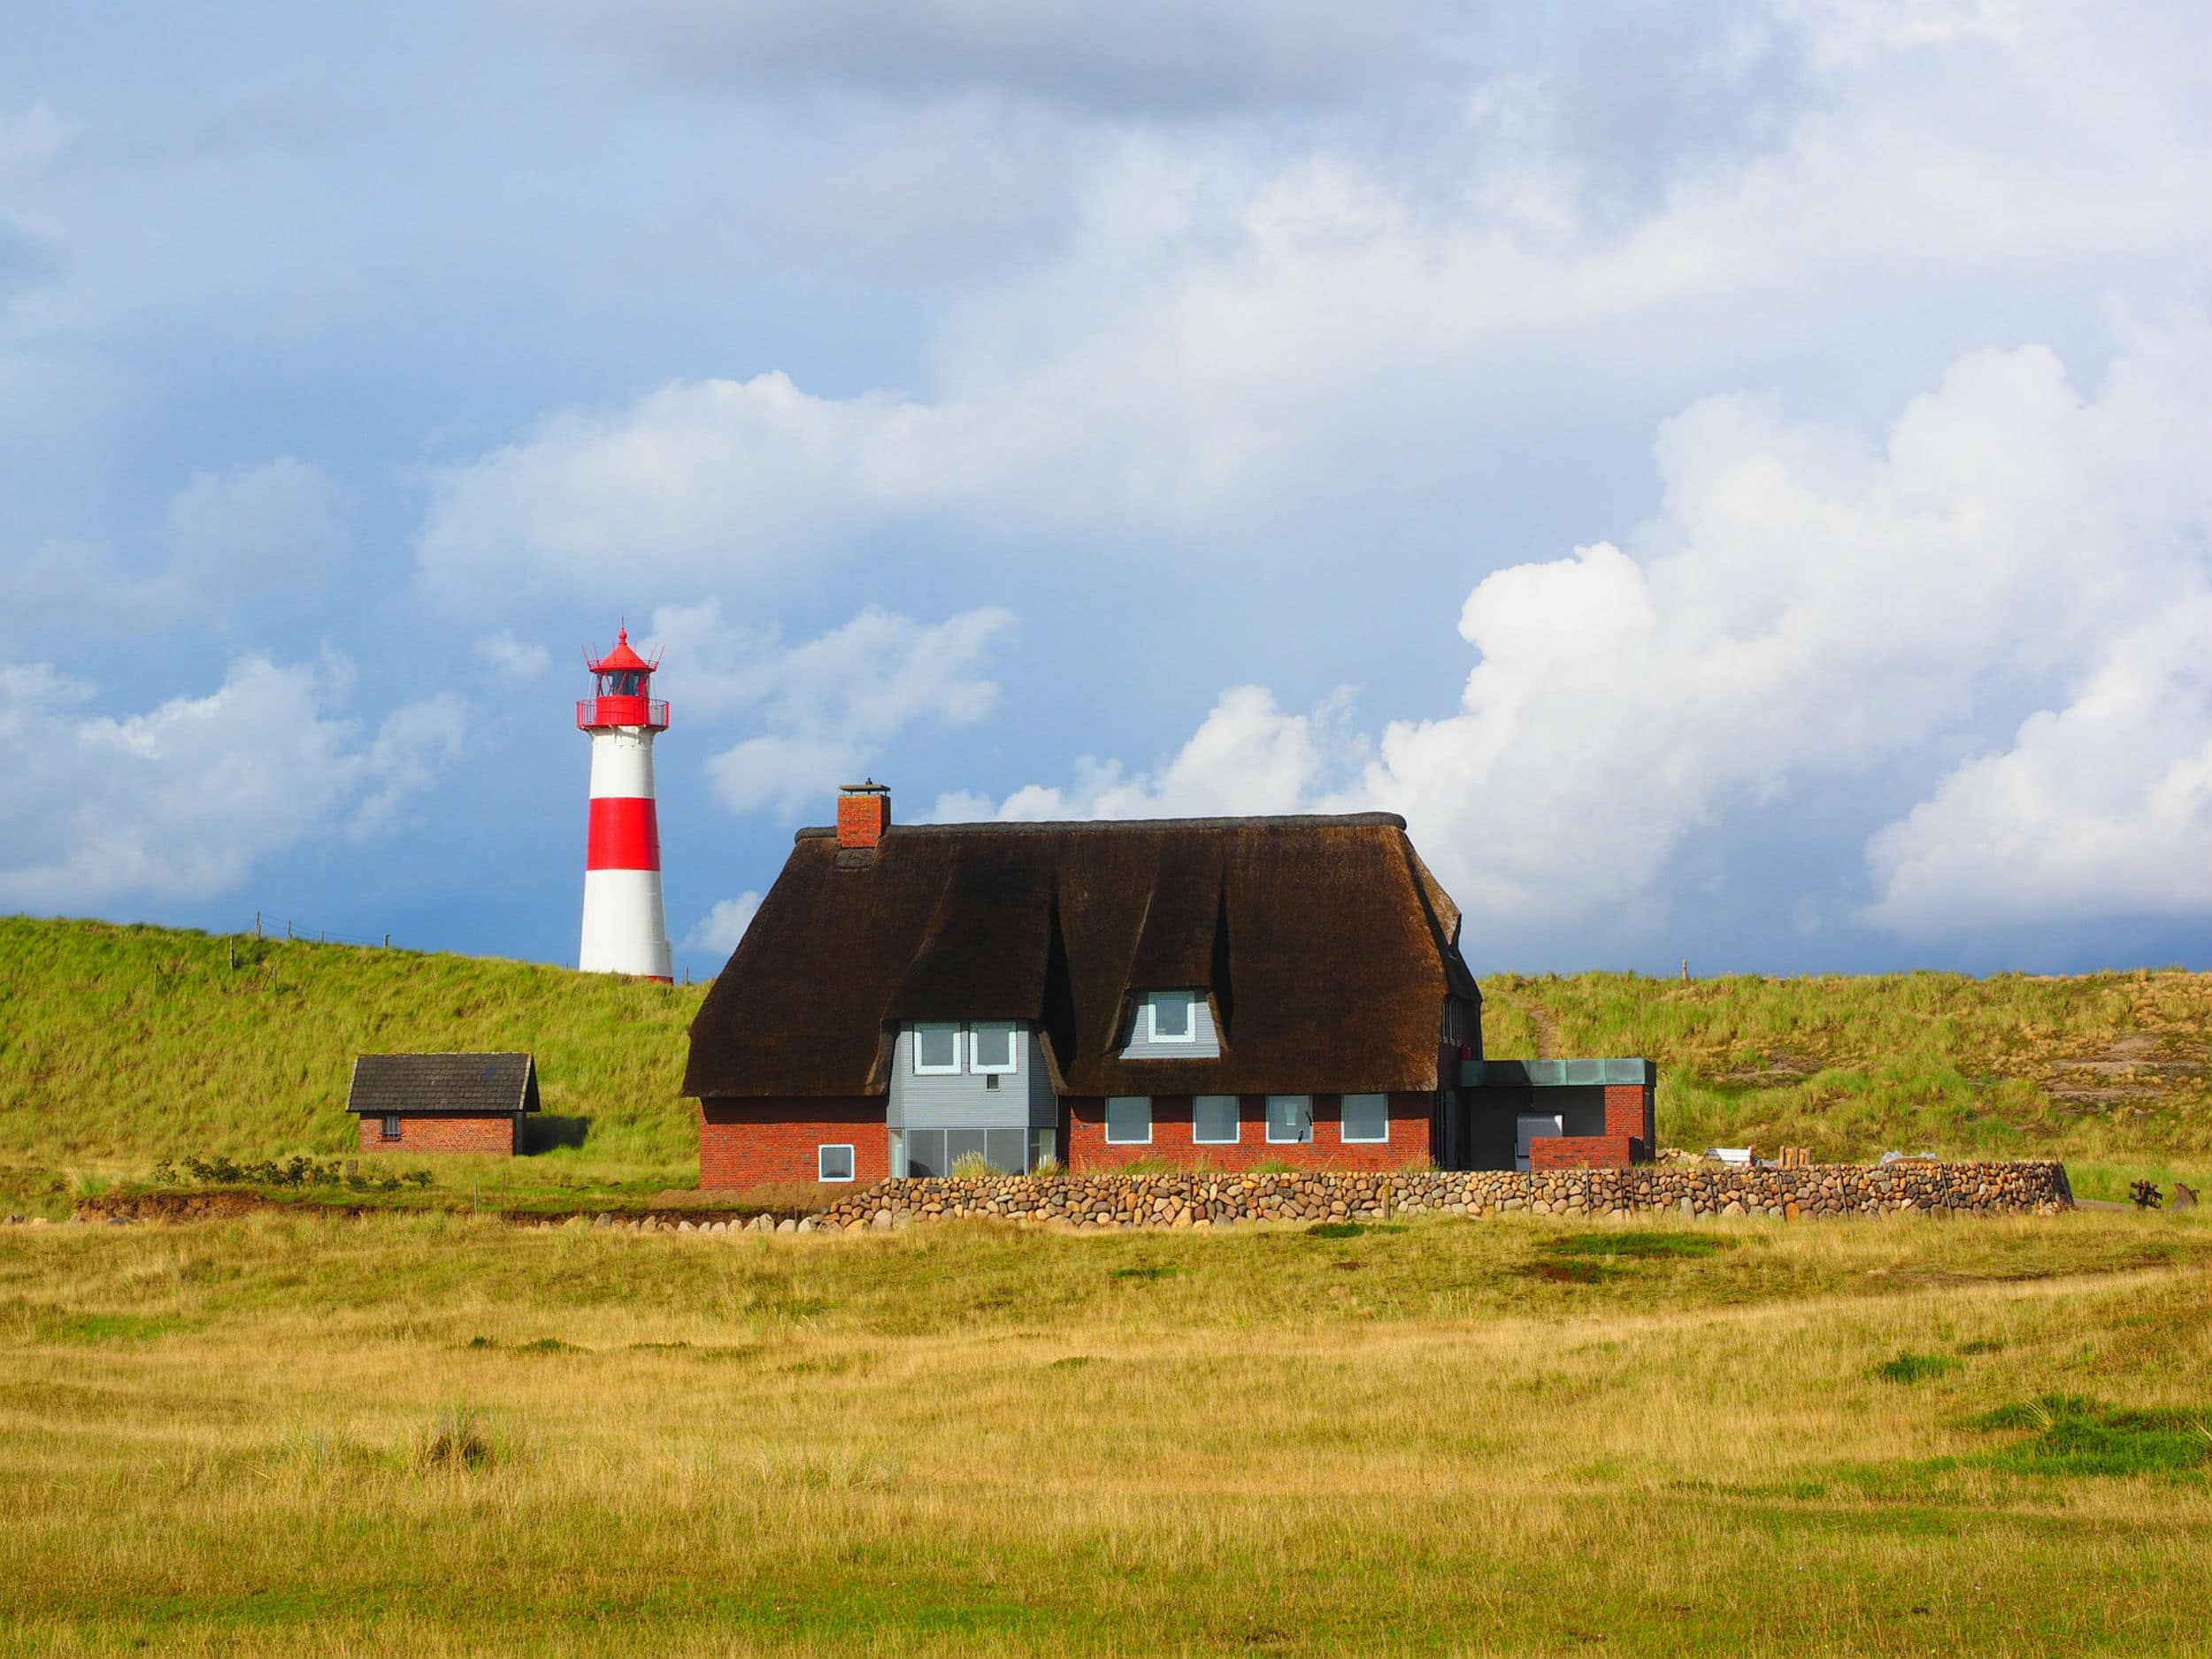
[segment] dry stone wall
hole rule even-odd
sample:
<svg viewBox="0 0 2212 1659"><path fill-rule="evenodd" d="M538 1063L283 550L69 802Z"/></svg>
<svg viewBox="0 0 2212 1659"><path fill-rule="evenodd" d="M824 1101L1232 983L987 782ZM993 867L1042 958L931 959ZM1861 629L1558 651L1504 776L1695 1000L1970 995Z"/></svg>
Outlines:
<svg viewBox="0 0 2212 1659"><path fill-rule="evenodd" d="M1912 1162L1874 1167L1840 1165L1752 1170L1652 1166L1622 1170L1258 1174L1180 1173L1134 1176L895 1179L846 1196L813 1218L817 1229L887 1227L915 1221L978 1216L1093 1228L1206 1227L1247 1221L1362 1219L1439 1213L1479 1216L1514 1213L1582 1217L1762 1216L1789 1219L1821 1216L2054 1214L2072 1206L2063 1167L2055 1162Z"/></svg>

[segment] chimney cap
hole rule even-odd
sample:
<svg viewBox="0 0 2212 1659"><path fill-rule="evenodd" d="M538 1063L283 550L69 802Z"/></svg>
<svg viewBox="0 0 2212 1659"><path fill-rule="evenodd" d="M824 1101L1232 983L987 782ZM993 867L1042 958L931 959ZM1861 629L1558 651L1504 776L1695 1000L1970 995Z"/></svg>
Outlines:
<svg viewBox="0 0 2212 1659"><path fill-rule="evenodd" d="M888 786L876 783L872 778L859 784L845 784L840 786L840 793L849 795L863 794L885 795L889 794Z"/></svg>

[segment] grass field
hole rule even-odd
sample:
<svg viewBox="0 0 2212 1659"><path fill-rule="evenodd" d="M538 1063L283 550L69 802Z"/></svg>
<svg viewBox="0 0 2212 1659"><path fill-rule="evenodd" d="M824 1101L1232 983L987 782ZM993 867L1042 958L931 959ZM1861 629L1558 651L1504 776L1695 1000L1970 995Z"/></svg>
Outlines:
<svg viewBox="0 0 2212 1659"><path fill-rule="evenodd" d="M635 1236L425 1214L349 1223L286 1215L182 1227L0 1229L0 1639L11 1652L267 1655L672 1652L840 1654L2187 1654L2212 1647L2212 1228L2193 1215L1627 1230L1440 1220L1332 1238L1301 1230L1072 1237L960 1224L860 1238Z"/></svg>
<svg viewBox="0 0 2212 1659"><path fill-rule="evenodd" d="M342 1100L354 1054L388 1048L528 1048L539 1056L545 1112L581 1141L522 1161L430 1160L442 1196L519 1202L561 1194L634 1197L695 1183L695 1107L678 1096L686 1029L704 987L658 987L514 962L20 918L0 922L0 1204L58 1216L82 1193L146 1175L161 1158L344 1154L355 1144ZM2131 1177L2171 1178L2212 1170L2212 975L2162 971L2062 978L1915 975L1782 979L1736 977L1687 982L1617 974L1486 979L1485 1037L1492 1055L1642 1055L1660 1062L1660 1138L1674 1145L1809 1145L1822 1158L1866 1159L1890 1147L1983 1156L2051 1155L2067 1158L2078 1194L2115 1197Z"/></svg>

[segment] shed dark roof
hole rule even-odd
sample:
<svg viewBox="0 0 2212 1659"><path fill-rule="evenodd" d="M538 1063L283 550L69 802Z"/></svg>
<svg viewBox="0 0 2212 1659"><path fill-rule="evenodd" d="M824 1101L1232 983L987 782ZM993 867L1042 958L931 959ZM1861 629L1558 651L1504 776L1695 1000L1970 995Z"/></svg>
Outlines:
<svg viewBox="0 0 2212 1659"><path fill-rule="evenodd" d="M787 864L693 1021L685 1094L716 1097L860 1096L886 1089L894 1025L918 1019L1010 1018L1041 1025L1064 1092L1079 1094L1434 1088L1444 997L1479 998L1457 949L1460 912L1419 858L1394 814L890 827L872 854L841 849L830 830L801 830ZM1217 1008L1224 1050L1219 1060L1124 1061L1118 1057L1135 992L1205 987Z"/></svg>
<svg viewBox="0 0 2212 1659"><path fill-rule="evenodd" d="M527 1052L489 1053L365 1054L356 1057L347 1110L363 1115L498 1114L539 1110L539 1090L534 1059Z"/></svg>

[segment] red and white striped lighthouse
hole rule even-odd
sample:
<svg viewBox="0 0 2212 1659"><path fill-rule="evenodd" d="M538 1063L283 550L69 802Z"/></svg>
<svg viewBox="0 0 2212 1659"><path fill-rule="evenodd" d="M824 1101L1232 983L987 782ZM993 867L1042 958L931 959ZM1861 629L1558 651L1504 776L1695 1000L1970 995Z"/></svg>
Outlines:
<svg viewBox="0 0 2212 1659"><path fill-rule="evenodd" d="M587 665L595 680L595 695L577 703L577 726L591 736L589 834L579 966L582 971L622 973L668 982L672 978L672 953L665 929L652 756L654 738L669 725L667 703L650 697L650 680L658 664L641 658L630 646L624 628L613 650Z"/></svg>

